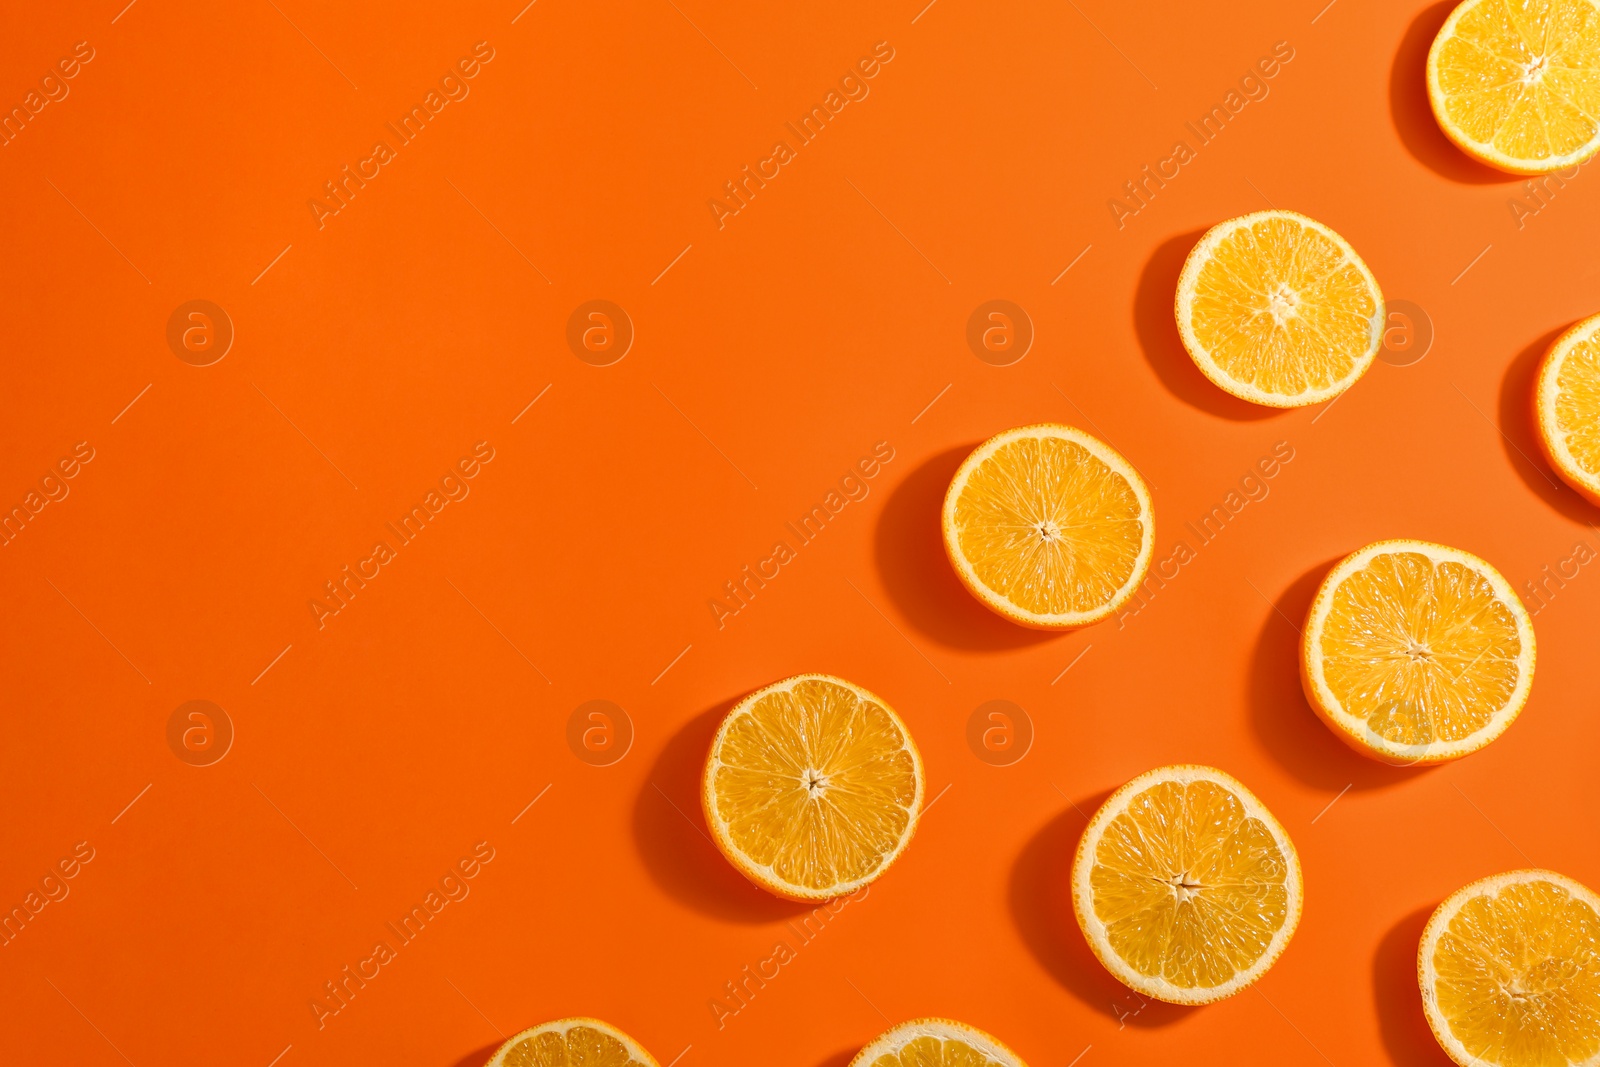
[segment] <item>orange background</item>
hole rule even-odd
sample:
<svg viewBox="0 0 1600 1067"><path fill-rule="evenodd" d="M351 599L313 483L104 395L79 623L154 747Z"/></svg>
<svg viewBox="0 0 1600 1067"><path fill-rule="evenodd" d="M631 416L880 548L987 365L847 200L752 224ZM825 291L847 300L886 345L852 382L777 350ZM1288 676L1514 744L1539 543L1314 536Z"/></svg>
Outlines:
<svg viewBox="0 0 1600 1067"><path fill-rule="evenodd" d="M1538 612L1539 677L1523 718L1487 751L1435 771L1394 770L1351 755L1309 712L1295 676L1296 629L1329 562L1380 537L1424 537L1482 554L1519 587L1590 543L1595 514L1539 462L1525 409L1533 364L1556 331L1595 311L1596 180L1586 171L1520 222L1507 203L1526 189L1464 160L1433 126L1422 90L1424 53L1449 5L1298 2L757 5L694 1L314 5L112 2L15 10L0 45L0 104L16 106L81 39L96 55L0 154L3 327L0 505L16 506L80 440L96 457L2 550L0 906L15 908L80 840L96 855L0 954L0 1061L86 1064L479 1064L507 1032L563 1015L596 1014L630 1031L666 1063L839 1066L889 1020L947 1014L993 1031L1032 1063L1439 1063L1414 990L1415 938L1438 900L1475 877L1537 864L1598 885L1593 658L1600 580L1586 567ZM743 883L705 840L694 794L706 743L730 701L778 677L832 671L884 695L914 729L937 801L901 862L719 1027L710 1005L804 913ZM1140 1005L1092 961L1069 913L1064 878L1086 811L1137 772L1175 761L1214 763L1243 779L1284 822L1302 854L1308 898L1298 936L1257 989L1199 1011ZM1117 445L1153 482L1160 556L1280 441L1295 458L1139 615L1062 637L1027 633L986 614L955 583L936 540L938 497L965 451L1001 428L1048 419L1081 425ZM1178 265L1202 229L1269 203L1323 219L1355 244L1389 295L1424 307L1438 334L1421 363L1380 364L1332 407L1275 414L1230 401L1186 361L1170 318ZM308 603L481 440L496 451L459 500L320 631ZM708 603L881 440L895 457L796 560L720 629ZM895 52L856 100L720 230L707 205L882 40ZM495 58L321 230L307 204L481 40ZM495 850L470 887L320 1029L310 1003L481 840ZM1283 40L1295 58L1121 230L1106 204ZM1014 366L981 363L964 342L968 314L993 297L1025 307L1038 337ZM567 315L595 297L626 308L637 336L623 361L595 368L567 349ZM991 698L1025 707L1037 737L1021 763L990 767L966 747L967 716ZM567 716L590 698L626 708L637 735L621 762L594 768L567 748ZM225 308L237 337L220 363L192 367L167 348L168 315L197 297ZM167 717L193 698L224 707L237 735L220 763L191 767L167 747Z"/></svg>

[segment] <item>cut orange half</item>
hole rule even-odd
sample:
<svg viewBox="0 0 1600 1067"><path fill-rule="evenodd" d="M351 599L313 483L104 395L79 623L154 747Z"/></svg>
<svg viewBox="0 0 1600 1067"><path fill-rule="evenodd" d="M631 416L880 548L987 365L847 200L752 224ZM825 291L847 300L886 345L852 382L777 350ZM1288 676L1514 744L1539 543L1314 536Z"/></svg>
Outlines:
<svg viewBox="0 0 1600 1067"><path fill-rule="evenodd" d="M536 1026L512 1037L499 1048L485 1067L659 1067L658 1062L628 1035L604 1022L590 1018L568 1018Z"/></svg>
<svg viewBox="0 0 1600 1067"><path fill-rule="evenodd" d="M1234 778L1209 766L1179 765L1148 771L1117 790L1091 819L1078 848L1072 872L1074 910L1088 943L1100 962L1118 979L1143 995L1176 1004L1204 1004L1227 997L1253 983L1276 961L1293 934L1300 918L1303 887L1298 856L1286 832L1261 802Z"/></svg>
<svg viewBox="0 0 1600 1067"><path fill-rule="evenodd" d="M981 1030L953 1020L937 1018L925 1018L900 1024L878 1036L851 1061L849 1067L1026 1067L1022 1059L997 1039Z"/></svg>
<svg viewBox="0 0 1600 1067"><path fill-rule="evenodd" d="M1556 340L1542 362L1536 381L1534 405L1542 447L1555 470L1590 503L1600 504L1600 335L1600 315L1576 324Z"/></svg>
<svg viewBox="0 0 1600 1067"><path fill-rule="evenodd" d="M1569 168L1593 156L1600 147L1600 5L1593 0L1466 0L1450 15L1434 41L1427 62L1427 88L1433 112L1444 134L1465 152L1491 166L1513 174L1539 174Z"/></svg>
<svg viewBox="0 0 1600 1067"><path fill-rule="evenodd" d="M1419 943L1418 973L1426 1017L1440 1046L1461 1067L1592 1067L1600 1062L1600 896L1576 881L1549 870L1519 870L1480 880L1456 892L1434 912Z"/></svg>
<svg viewBox="0 0 1600 1067"><path fill-rule="evenodd" d="M1530 616L1500 573L1480 557L1449 547L1413 540L1390 540L1369 545L1339 562L1322 584L1310 610L1301 641L1301 679L1310 704L1340 738L1367 756L1402 766L1453 760L1483 747L1504 732L1526 704L1535 667L1535 638Z"/></svg>
<svg viewBox="0 0 1600 1067"><path fill-rule="evenodd" d="M822 900L848 894L873 881L899 857L913 836L925 792L921 757L903 721L877 696L849 682L827 675L807 674L780 681L743 698L725 718L712 743L703 780L702 801L706 819L720 850L742 874L773 893L796 900Z"/></svg>
<svg viewBox="0 0 1600 1067"><path fill-rule="evenodd" d="M1222 389L1246 401L1285 409L1329 400L1345 390L1366 372L1380 348L1385 315L1383 296L1371 272L1347 241L1324 224L1290 211L1271 210L1231 219L1208 230L1191 252L1181 273L1176 296L1176 320L1184 346L1202 373Z"/></svg>
<svg viewBox="0 0 1600 1067"><path fill-rule="evenodd" d="M1040 629L1065 629L1086 625L1108 617L1133 595L1147 573L1153 549L1153 516L1149 492L1142 478L1129 462L1107 444L1080 430L1060 424L1040 424L1004 431L978 447L958 469L944 498L942 528L946 551L960 580L986 607L1015 622Z"/></svg>

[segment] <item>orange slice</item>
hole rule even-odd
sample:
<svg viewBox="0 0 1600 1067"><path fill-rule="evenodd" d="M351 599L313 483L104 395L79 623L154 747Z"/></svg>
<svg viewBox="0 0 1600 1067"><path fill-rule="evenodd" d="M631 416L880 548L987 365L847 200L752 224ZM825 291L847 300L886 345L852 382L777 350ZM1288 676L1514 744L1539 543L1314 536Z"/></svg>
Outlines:
<svg viewBox="0 0 1600 1067"><path fill-rule="evenodd" d="M1257 980L1278 958L1299 924L1303 887L1297 853L1282 826L1239 781L1212 767L1181 765L1158 768L1139 776L1116 791L1090 820L1077 851L1072 873L1074 911L1090 947L1109 972L1137 992L1172 1004L1204 1004L1232 995Z"/></svg>
<svg viewBox="0 0 1600 1067"><path fill-rule="evenodd" d="M960 580L983 604L1012 621L1040 629L1067 629L1107 618L1133 595L1149 568L1153 547L1153 518L1149 489L1131 464L1107 444L1078 429L1058 424L1039 424L1005 431L979 446L957 470L943 503L942 526L945 549Z"/></svg>
<svg viewBox="0 0 1600 1067"><path fill-rule="evenodd" d="M1433 112L1444 134L1465 152L1492 167L1515 174L1539 174L1569 168L1593 156L1600 147L1600 5L1593 0L1466 0L1450 15L1434 41L1427 62L1427 86Z"/></svg>
<svg viewBox="0 0 1600 1067"><path fill-rule="evenodd" d="M851 1061L849 1067L1027 1067L1021 1058L994 1037L974 1027L950 1019L926 1018L900 1024L878 1036Z"/></svg>
<svg viewBox="0 0 1600 1067"><path fill-rule="evenodd" d="M1518 870L1477 881L1452 894L1433 914L1419 943L1418 973L1425 1013L1439 1045L1461 1067L1570 1067L1600 1064L1600 897L1579 882L1548 870Z"/></svg>
<svg viewBox="0 0 1600 1067"><path fill-rule="evenodd" d="M1600 315L1576 324L1556 340L1542 362L1535 387L1535 417L1544 451L1556 471L1590 503L1600 504L1600 336Z"/></svg>
<svg viewBox="0 0 1600 1067"><path fill-rule="evenodd" d="M702 801L706 819L720 850L743 875L777 895L799 900L821 900L848 894L873 881L896 860L913 836L925 792L921 756L902 720L877 696L849 682L827 675L807 674L777 682L742 699L726 717L712 743L703 778Z"/></svg>
<svg viewBox="0 0 1600 1067"><path fill-rule="evenodd" d="M1304 626L1301 648L1301 679L1310 704L1340 738L1365 755L1403 765L1449 761L1482 748L1504 732L1526 704L1535 666L1535 641L1531 618L1504 578L1489 563L1464 551L1420 541L1392 540L1369 545L1338 563L1321 585Z"/></svg>
<svg viewBox="0 0 1600 1067"><path fill-rule="evenodd" d="M1273 209L1225 221L1209 230L1192 250L1181 273L1176 296L1176 322L1186 350L1204 375L1224 390L1252 403L1288 409L1335 398L1364 374L1380 349L1385 316L1383 296L1369 269L1345 239L1321 223L1294 212Z"/></svg>
<svg viewBox="0 0 1600 1067"><path fill-rule="evenodd" d="M659 1067L658 1062L628 1035L604 1022L590 1018L568 1018L536 1026L512 1037L499 1048L485 1067Z"/></svg>

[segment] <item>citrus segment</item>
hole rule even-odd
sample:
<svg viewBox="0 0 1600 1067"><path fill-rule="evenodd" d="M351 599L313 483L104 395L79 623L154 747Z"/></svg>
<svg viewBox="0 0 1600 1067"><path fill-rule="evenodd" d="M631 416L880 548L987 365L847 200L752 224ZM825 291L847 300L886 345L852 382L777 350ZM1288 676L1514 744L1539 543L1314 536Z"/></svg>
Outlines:
<svg viewBox="0 0 1600 1067"><path fill-rule="evenodd" d="M1229 220L1210 229L1192 250L1181 273L1176 296L1177 325L1186 349L1200 370L1223 390L1248 401L1274 407L1295 407L1327 400L1344 391L1367 370L1381 345L1385 303L1375 278L1347 241L1325 225L1293 212L1273 209Z"/></svg>
<svg viewBox="0 0 1600 1067"><path fill-rule="evenodd" d="M1534 671L1535 645L1531 619L1503 577L1487 562L1466 552L1420 541L1396 540L1369 545L1340 562L1325 579L1313 603L1302 637L1302 680L1310 704L1341 739L1371 757L1403 764L1429 763L1458 758L1489 743L1509 726L1526 702Z"/></svg>
<svg viewBox="0 0 1600 1067"><path fill-rule="evenodd" d="M720 849L743 874L771 891L797 900L825 899L847 894L877 878L899 855L913 836L924 791L921 757L904 723L880 698L846 681L823 674L793 676L742 699L724 720L712 744L703 780L702 801L707 822Z"/></svg>
<svg viewBox="0 0 1600 1067"><path fill-rule="evenodd" d="M952 1020L931 1018L911 1021L894 1027L874 1039L850 1063L849 1067L1027 1067L1019 1057L996 1038L978 1029Z"/></svg>
<svg viewBox="0 0 1600 1067"><path fill-rule="evenodd" d="M1282 826L1240 782L1215 768L1184 765L1159 768L1132 780L1111 796L1090 821L1079 846L1072 873L1074 909L1092 951L1115 977L1142 994L1175 1004L1201 1004L1224 998L1254 982L1273 964L1294 932L1301 912L1302 884L1297 853Z"/></svg>
<svg viewBox="0 0 1600 1067"><path fill-rule="evenodd" d="M630 1037L607 1023L588 1018L570 1018L542 1024L514 1036L499 1048L485 1067L659 1067L657 1061Z"/></svg>
<svg viewBox="0 0 1600 1067"><path fill-rule="evenodd" d="M1107 617L1131 597L1148 570L1153 544L1153 520L1149 491L1135 469L1115 450L1085 432L1064 425L1041 424L1005 431L979 446L957 470L944 500L941 524L946 551L959 578L983 604L1013 621L1038 628L1051 629L1079 627Z"/></svg>
<svg viewBox="0 0 1600 1067"><path fill-rule="evenodd" d="M1517 174L1539 174L1572 167L1600 150L1600 5L1593 0L1465 0L1446 21L1431 47L1427 64L1428 92L1434 115L1444 133L1468 154L1498 169Z"/></svg>
<svg viewBox="0 0 1600 1067"><path fill-rule="evenodd" d="M1600 504L1600 335L1600 315L1579 323L1556 340L1542 362L1535 387L1535 414L1542 446L1553 467L1575 489L1592 503Z"/></svg>
<svg viewBox="0 0 1600 1067"><path fill-rule="evenodd" d="M1434 912L1419 943L1418 972L1425 1014L1439 1044L1461 1067L1564 1067L1600 1064L1600 897L1577 881L1547 870L1520 870L1484 879L1457 891Z"/></svg>

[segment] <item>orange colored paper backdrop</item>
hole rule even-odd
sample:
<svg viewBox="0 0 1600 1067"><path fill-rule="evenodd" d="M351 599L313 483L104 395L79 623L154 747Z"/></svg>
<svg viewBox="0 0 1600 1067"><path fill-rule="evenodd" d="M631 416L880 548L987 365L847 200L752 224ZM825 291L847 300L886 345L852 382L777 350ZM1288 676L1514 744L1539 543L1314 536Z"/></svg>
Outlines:
<svg viewBox="0 0 1600 1067"><path fill-rule="evenodd" d="M1593 655L1600 576L1569 561L1597 516L1540 463L1525 411L1532 367L1554 332L1595 311L1596 181L1589 170L1541 194L1466 162L1433 127L1422 89L1423 55L1448 6L1355 0L765 5L691 1L417 4L107 2L13 9L0 42L0 105L23 108L1 150L0 504L31 516L1 550L0 907L54 894L0 951L0 1061L14 1063L476 1066L508 1032L563 1015L606 1017L680 1067L766 1063L837 1067L890 1020L946 1014L988 1029L1041 1064L1443 1063L1421 1023L1414 944L1430 908L1470 879L1537 864L1598 885ZM1519 588L1564 566L1578 575L1538 601L1539 673L1524 717L1486 752L1429 772L1390 769L1349 754L1311 715L1295 675L1296 629L1329 562L1386 536L1434 539L1486 556ZM1064 877L1087 811L1136 772L1175 761L1214 763L1244 780L1287 826L1303 858L1307 898L1298 936L1257 989L1197 1011L1142 1006L1094 964L1071 918ZM706 842L695 790L710 731L735 698L778 677L812 669L846 676L886 697L915 731L936 800L893 872L801 941L805 913L747 886ZM1080 425L1118 446L1153 483L1160 557L1183 539L1195 553L1138 613L1067 636L1029 634L988 615L957 586L937 544L937 501L964 452L1001 428L1048 419ZM1303 211L1338 229L1435 336L1430 350L1392 353L1335 405L1283 414L1247 409L1206 384L1181 352L1170 315L1181 258L1209 224L1270 205ZM1013 766L982 763L966 741L972 710L997 698L1025 708L1035 737ZM1021 361L996 367L967 346L968 316L994 298L1022 307L1035 334ZM591 699L624 708L633 736L620 761L595 767L569 747L569 716ZM592 299L622 308L633 334L621 361L581 360L567 341L569 316ZM805 546L788 530L876 448L890 458ZM782 539L796 554L734 614L709 606ZM207 737L174 710L195 699L221 707L234 736L221 760L201 767ZM311 1007L383 938L395 952L335 1013ZM215 311L169 346L168 318L192 299L220 307L235 336L218 362ZM309 607L348 566L374 574L335 615ZM1254 495L1207 544L1185 526L1247 488ZM410 944L388 929L432 891L442 906ZM809 143L790 129L833 93L838 109ZM429 522L410 544L389 530L417 504ZM1291 457L1269 481L1240 483L1273 450ZM1190 128L1217 105L1229 121L1204 145ZM408 144L393 131L416 104L427 122Z"/></svg>

